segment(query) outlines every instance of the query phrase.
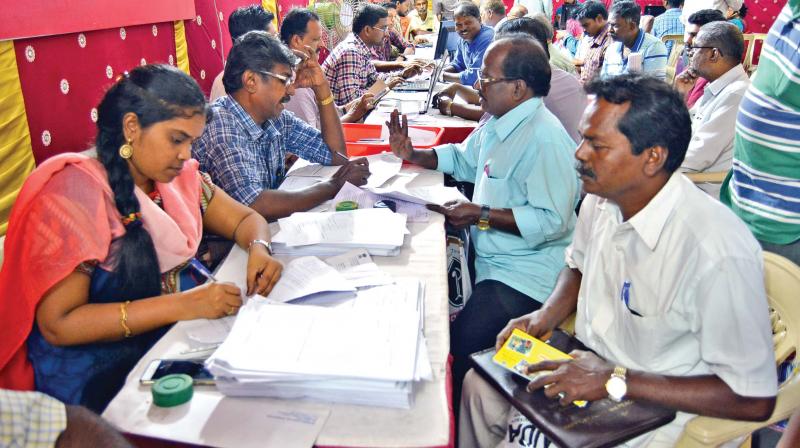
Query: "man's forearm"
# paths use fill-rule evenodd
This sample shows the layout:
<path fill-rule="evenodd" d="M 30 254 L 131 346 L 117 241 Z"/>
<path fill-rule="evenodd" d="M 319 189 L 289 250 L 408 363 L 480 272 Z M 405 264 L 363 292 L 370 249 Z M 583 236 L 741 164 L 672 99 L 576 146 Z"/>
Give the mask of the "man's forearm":
<path fill-rule="evenodd" d="M 407 159 L 410 162 L 428 169 L 435 170 L 438 165 L 438 157 L 435 151 L 431 149 L 425 150 L 421 150 L 415 149 L 412 153 L 411 157 Z"/>
<path fill-rule="evenodd" d="M 479 121 L 483 115 L 483 111 L 481 107 L 468 104 L 460 104 L 455 102 L 450 105 L 452 115 L 474 121 Z"/>
<path fill-rule="evenodd" d="M 306 211 L 335 196 L 339 188 L 333 181 L 329 180 L 298 191 L 264 190 L 249 206 L 270 221 L 273 221 L 290 215 L 295 212 Z"/>
<path fill-rule="evenodd" d="M 372 62 L 378 72 L 382 72 L 382 73 L 395 71 L 405 69 L 405 64 L 401 61 L 385 61 L 373 60 Z"/>
<path fill-rule="evenodd" d="M 566 266 L 560 272 L 553 290 L 545 302 L 542 308 L 542 312 L 548 316 L 548 320 L 556 326 L 576 311 L 578 295 L 582 278 L 582 273 L 577 269 Z"/>
<path fill-rule="evenodd" d="M 461 82 L 460 73 L 454 72 L 443 72 L 442 74 L 444 82 L 452 82 L 461 84 Z"/>
<path fill-rule="evenodd" d="M 316 99 L 319 106 L 321 132 L 323 139 L 330 149 L 332 154 L 332 164 L 340 165 L 347 160 L 339 155 L 346 154 L 346 146 L 344 138 L 343 130 L 336 106 L 335 101 L 331 101 L 334 98 L 332 92 L 327 82 L 322 85 L 314 88 Z M 320 103 L 325 101 L 330 101 L 324 105 Z"/>
<path fill-rule="evenodd" d="M 772 413 L 775 403 L 775 397 L 745 397 L 738 395 L 723 381 L 715 375 L 708 375 L 689 377 L 674 377 L 634 371 L 629 371 L 627 375 L 627 398 L 649 401 L 666 407 L 690 413 L 719 418 L 758 421 L 767 419 Z"/>

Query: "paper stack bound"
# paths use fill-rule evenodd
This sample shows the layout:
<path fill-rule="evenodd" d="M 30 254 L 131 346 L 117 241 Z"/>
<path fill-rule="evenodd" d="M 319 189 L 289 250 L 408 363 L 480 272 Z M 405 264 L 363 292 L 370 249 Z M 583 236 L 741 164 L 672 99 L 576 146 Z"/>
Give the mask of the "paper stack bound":
<path fill-rule="evenodd" d="M 238 396 L 261 396 L 281 398 L 307 398 L 321 401 L 400 408 L 410 408 L 413 398 L 413 381 L 431 378 L 432 373 L 422 333 L 423 289 L 418 280 L 406 280 L 392 285 L 380 286 L 360 291 L 355 299 L 337 307 L 275 304 L 259 300 L 251 300 L 241 308 L 228 338 L 206 362 L 206 367 L 215 376 L 218 390 L 227 395 Z"/>
<path fill-rule="evenodd" d="M 406 227 L 407 216 L 403 214 L 394 213 L 387 209 L 358 209 L 353 211 L 339 212 L 300 212 L 278 220 L 280 229 L 272 238 L 273 251 L 277 254 L 329 256 L 342 254 L 356 248 L 366 249 L 371 255 L 384 256 L 393 256 L 398 254 L 408 231 Z"/>

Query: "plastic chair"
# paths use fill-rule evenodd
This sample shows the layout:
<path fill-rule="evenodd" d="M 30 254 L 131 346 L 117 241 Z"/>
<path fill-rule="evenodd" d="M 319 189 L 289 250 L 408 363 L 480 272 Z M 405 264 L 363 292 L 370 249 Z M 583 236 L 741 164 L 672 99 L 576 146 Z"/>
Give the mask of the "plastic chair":
<path fill-rule="evenodd" d="M 774 253 L 764 252 L 765 282 L 772 326 L 775 350 L 776 366 L 784 361 L 800 347 L 800 302 L 798 302 L 798 291 L 800 291 L 800 268 L 791 261 Z M 744 436 L 748 436 L 741 446 L 750 447 L 750 434 L 757 430 L 788 418 L 800 404 L 800 382 L 797 375 L 793 375 L 779 387 L 775 409 L 768 420 L 760 422 L 752 422 L 729 420 L 707 417 L 696 417 L 688 422 L 676 446 L 683 448 L 718 446 L 723 443 Z"/>
<path fill-rule="evenodd" d="M 743 65 L 748 75 L 752 75 L 757 68 L 758 63 L 754 62 L 756 54 L 755 47 L 760 42 L 763 49 L 763 43 L 767 36 L 767 34 L 759 33 L 749 33 L 743 35 L 746 50 L 744 57 Z"/>
<path fill-rule="evenodd" d="M 720 172 L 708 172 L 688 173 L 684 173 L 691 181 L 697 184 L 702 183 L 710 183 L 721 184 L 725 179 L 729 172 L 730 171 L 724 171 Z"/>
<path fill-rule="evenodd" d="M 676 68 L 684 49 L 683 34 L 669 34 L 661 37 L 662 42 L 666 45 L 667 42 L 672 42 L 672 47 L 669 55 L 668 56 L 668 60 L 666 68 L 666 81 L 671 85 L 676 74 Z"/>

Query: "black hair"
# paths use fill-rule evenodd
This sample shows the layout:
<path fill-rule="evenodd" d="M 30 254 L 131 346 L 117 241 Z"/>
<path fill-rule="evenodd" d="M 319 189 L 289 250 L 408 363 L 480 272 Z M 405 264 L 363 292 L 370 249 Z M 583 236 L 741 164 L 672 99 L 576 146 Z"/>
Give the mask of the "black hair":
<path fill-rule="evenodd" d="M 357 36 L 365 27 L 370 26 L 374 27 L 382 18 L 388 18 L 388 12 L 381 6 L 373 4 L 365 4 L 356 11 L 352 26 L 352 32 Z"/>
<path fill-rule="evenodd" d="M 747 16 L 748 8 L 744 3 L 743 3 L 738 12 L 738 17 L 742 19 L 743 19 Z"/>
<path fill-rule="evenodd" d="M 231 38 L 234 41 L 250 31 L 265 31 L 270 23 L 274 20 L 274 15 L 270 12 L 265 10 L 260 4 L 244 7 L 240 7 L 233 11 L 229 17 L 228 25 Z"/>
<path fill-rule="evenodd" d="M 510 34 L 522 34 L 534 38 L 543 48 L 548 59 L 549 59 L 549 52 L 547 48 L 547 41 L 553 37 L 547 27 L 540 21 L 530 17 L 519 18 L 508 20 L 502 24 L 496 31 L 495 41 Z"/>
<path fill-rule="evenodd" d="M 392 1 L 388 1 L 383 3 L 380 6 L 387 10 L 392 9 L 397 9 L 397 2 Z"/>
<path fill-rule="evenodd" d="M 735 65 L 741 62 L 744 55 L 745 47 L 742 34 L 738 27 L 731 23 L 726 21 L 712 22 L 702 26 L 700 29 L 703 35 L 704 46 L 709 46 L 716 47 L 719 51 L 724 59 Z"/>
<path fill-rule="evenodd" d="M 462 17 L 466 16 L 470 16 L 474 17 L 480 21 L 480 11 L 478 6 L 473 3 L 469 1 L 465 1 L 460 3 L 455 7 L 454 12 L 454 17 L 460 16 Z"/>
<path fill-rule="evenodd" d="M 123 132 L 123 117 L 129 113 L 135 113 L 142 130 L 157 123 L 179 117 L 191 117 L 198 114 L 206 115 L 206 101 L 203 93 L 195 81 L 183 71 L 169 65 L 157 64 L 137 67 L 122 76 L 105 94 L 98 107 L 96 147 L 98 160 L 102 163 L 107 173 L 109 184 L 114 195 L 115 206 L 123 218 L 141 212 L 140 204 L 134 193 L 135 184 L 126 160 L 119 155 L 119 147 L 127 142 Z M 161 295 L 161 285 L 159 264 L 151 236 L 143 226 L 140 218 L 125 226 L 127 232 L 114 243 L 119 245 L 114 260 L 120 288 L 124 295 L 123 299 L 128 300 Z"/>
<path fill-rule="evenodd" d="M 687 18 L 687 22 L 693 25 L 702 26 L 708 23 L 719 21 L 726 21 L 723 13 L 716 9 L 704 9 L 696 12 L 692 14 Z"/>
<path fill-rule="evenodd" d="M 641 9 L 639 5 L 633 1 L 625 0 L 613 4 L 611 8 L 610 14 L 612 14 L 619 18 L 622 18 L 637 25 L 640 23 L 641 13 Z"/>
<path fill-rule="evenodd" d="M 523 80 L 534 92 L 534 97 L 544 97 L 548 95 L 550 88 L 551 70 L 548 58 L 544 49 L 530 34 L 517 33 L 504 35 L 491 45 L 511 45 L 502 62 L 503 77 Z"/>
<path fill-rule="evenodd" d="M 691 121 L 688 110 L 681 96 L 667 84 L 657 78 L 640 74 L 625 74 L 611 77 L 595 78 L 584 87 L 586 92 L 613 104 L 630 103 L 630 107 L 619 120 L 617 128 L 630 141 L 633 155 L 639 155 L 646 149 L 658 146 L 667 148 L 668 154 L 664 167 L 669 173 L 676 171 L 683 162 L 692 134 Z"/>
<path fill-rule="evenodd" d="M 582 5 L 576 10 L 576 14 L 575 18 L 580 21 L 586 19 L 594 20 L 598 15 L 603 17 L 604 21 L 608 19 L 608 11 L 606 7 L 603 3 L 593 0 L 589 0 Z"/>
<path fill-rule="evenodd" d="M 308 23 L 311 21 L 320 21 L 319 16 L 314 12 L 305 8 L 292 8 L 283 19 L 280 29 L 280 35 L 282 42 L 288 46 L 292 37 L 296 35 L 302 38 L 307 32 Z"/>
<path fill-rule="evenodd" d="M 666 0 L 667 5 L 672 8 L 679 8 L 684 4 L 684 0 Z"/>
<path fill-rule="evenodd" d="M 263 31 L 250 31 L 236 41 L 230 51 L 225 67 L 223 77 L 223 84 L 227 93 L 231 94 L 242 88 L 242 74 L 247 70 L 258 72 L 263 71 L 271 71 L 276 64 L 281 64 L 293 67 L 297 62 L 298 58 L 276 38 Z"/>

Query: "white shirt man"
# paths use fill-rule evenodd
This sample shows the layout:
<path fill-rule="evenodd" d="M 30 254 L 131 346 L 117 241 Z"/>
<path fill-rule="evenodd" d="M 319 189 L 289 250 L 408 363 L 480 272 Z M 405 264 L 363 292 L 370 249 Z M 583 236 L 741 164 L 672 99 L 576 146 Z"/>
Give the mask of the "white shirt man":
<path fill-rule="evenodd" d="M 727 11 L 729 7 L 734 11 L 738 11 L 743 4 L 743 0 L 685 0 L 682 10 L 681 16 L 681 20 L 686 26 L 688 23 L 687 19 L 696 12 L 705 9 L 717 9 L 725 15 Z"/>
<path fill-rule="evenodd" d="M 741 64 L 735 66 L 722 76 L 706 86 L 703 96 L 689 111 L 692 118 L 692 139 L 680 169 L 685 172 L 717 172 L 730 170 L 732 163 L 735 127 L 739 106 L 750 84 L 750 80 Z M 699 184 L 699 187 L 714 197 L 718 199 L 720 184 Z"/>

